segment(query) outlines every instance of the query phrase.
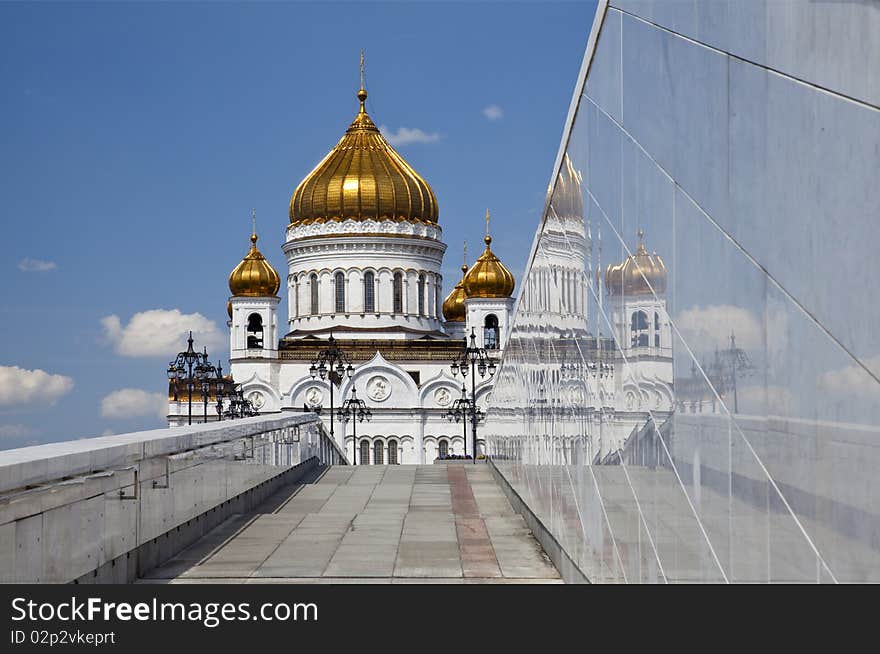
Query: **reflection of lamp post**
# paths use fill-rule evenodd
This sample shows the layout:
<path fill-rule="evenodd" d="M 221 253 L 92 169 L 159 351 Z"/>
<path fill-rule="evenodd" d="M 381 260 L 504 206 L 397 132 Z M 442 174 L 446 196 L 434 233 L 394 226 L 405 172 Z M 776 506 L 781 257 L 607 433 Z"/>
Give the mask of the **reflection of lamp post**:
<path fill-rule="evenodd" d="M 458 357 L 451 365 L 451 370 L 454 377 L 460 373 L 465 380 L 467 378 L 469 365 L 472 382 L 472 388 L 469 408 L 471 416 L 471 423 L 473 438 L 473 446 L 474 464 L 477 459 L 477 423 L 479 419 L 476 404 L 475 387 L 477 371 L 483 379 L 488 371 L 490 377 L 494 376 L 496 369 L 496 360 L 488 356 L 485 349 L 477 347 L 475 334 L 473 327 L 470 338 L 470 345 L 465 338 L 465 344 Z"/>
<path fill-rule="evenodd" d="M 188 424 L 192 425 L 192 393 L 194 389 L 195 379 L 193 375 L 194 369 L 198 376 L 205 365 L 212 367 L 208 362 L 206 349 L 204 354 L 195 352 L 193 348 L 192 332 L 189 331 L 188 346 L 186 351 L 178 353 L 176 359 L 169 363 L 167 374 L 169 379 L 175 387 L 175 397 L 176 395 L 177 381 L 186 382 L 188 391 Z"/>
<path fill-rule="evenodd" d="M 338 417 L 345 423 L 352 419 L 353 433 L 353 454 L 352 465 L 357 465 L 357 449 L 356 426 L 357 422 L 362 422 L 365 418 L 368 422 L 372 416 L 370 409 L 366 406 L 365 402 L 356 397 L 356 390 L 352 384 L 351 398 L 344 401 L 338 412 Z M 364 461 L 361 461 L 362 466 Z"/>
<path fill-rule="evenodd" d="M 337 346 L 334 338 L 331 333 L 328 340 L 328 347 L 318 353 L 309 370 L 311 377 L 315 380 L 319 375 L 322 380 L 327 379 L 329 374 L 330 396 L 330 436 L 334 436 L 333 414 L 334 410 L 334 374 L 341 381 L 343 376 L 352 377 L 354 369 L 345 353 Z"/>
<path fill-rule="evenodd" d="M 729 348 L 716 353 L 716 359 L 720 359 L 726 366 L 728 370 L 734 396 L 734 413 L 738 413 L 737 380 L 737 373 L 747 376 L 753 372 L 755 368 L 745 351 L 736 346 L 735 336 L 732 330 L 729 340 Z M 723 378 L 726 371 L 719 370 Z"/>

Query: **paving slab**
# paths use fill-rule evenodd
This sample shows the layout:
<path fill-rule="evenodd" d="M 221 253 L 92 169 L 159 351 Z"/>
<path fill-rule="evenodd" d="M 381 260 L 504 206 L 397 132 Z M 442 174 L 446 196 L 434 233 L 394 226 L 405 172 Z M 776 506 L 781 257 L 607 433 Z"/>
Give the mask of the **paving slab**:
<path fill-rule="evenodd" d="M 393 466 L 335 466 L 308 481 L 282 489 L 250 514 L 234 516 L 188 548 L 146 576 L 142 583 L 461 583 L 562 583 L 559 575 L 520 516 L 515 513 L 486 466 L 397 465 Z"/>

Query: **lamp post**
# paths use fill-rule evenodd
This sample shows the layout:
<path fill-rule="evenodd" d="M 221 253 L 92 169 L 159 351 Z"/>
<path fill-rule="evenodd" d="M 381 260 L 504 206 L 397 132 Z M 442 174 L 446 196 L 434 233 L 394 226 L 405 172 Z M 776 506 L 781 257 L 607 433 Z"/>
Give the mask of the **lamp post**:
<path fill-rule="evenodd" d="M 364 401 L 356 397 L 356 389 L 352 385 L 351 398 L 344 401 L 342 405 L 338 410 L 338 418 L 345 423 L 352 419 L 353 429 L 353 454 L 352 465 L 357 465 L 357 449 L 356 426 L 357 422 L 363 422 L 364 419 L 371 420 L 372 414 L 370 410 L 366 405 Z"/>
<path fill-rule="evenodd" d="M 194 370 L 195 378 L 200 381 L 203 401 L 203 423 L 207 424 L 207 407 L 211 381 L 216 376 L 217 370 L 208 360 L 208 356 L 206 346 L 204 349 L 202 362 L 196 365 Z"/>
<path fill-rule="evenodd" d="M 496 360 L 489 356 L 484 348 L 477 347 L 474 328 L 471 329 L 470 342 L 465 338 L 464 346 L 458 357 L 450 366 L 453 376 L 460 374 L 465 381 L 470 367 L 470 372 L 472 385 L 470 402 L 467 408 L 470 413 L 473 443 L 473 460 L 475 465 L 477 458 L 477 423 L 482 414 L 477 410 L 475 393 L 476 383 L 476 374 L 478 373 L 483 379 L 488 371 L 490 378 L 496 373 Z"/>
<path fill-rule="evenodd" d="M 466 397 L 466 387 L 463 383 L 462 388 L 462 394 L 461 398 L 454 401 L 452 407 L 446 412 L 445 416 L 449 421 L 462 422 L 463 430 L 464 453 L 465 459 L 467 456 L 467 449 L 466 445 L 467 433 L 467 419 L 468 413 L 472 413 L 472 420 L 474 416 L 477 423 L 481 421 L 484 417 L 484 413 L 477 406 L 475 411 L 471 411 L 471 400 Z"/>
<path fill-rule="evenodd" d="M 214 381 L 215 385 L 216 409 L 218 416 L 218 421 L 222 421 L 223 417 L 223 399 L 230 393 L 230 381 L 224 378 L 222 371 L 222 365 L 219 360 L 215 370 L 215 377 Z"/>
<path fill-rule="evenodd" d="M 323 381 L 329 377 L 330 393 L 330 436 L 334 438 L 334 425 L 333 421 L 334 407 L 334 375 L 341 381 L 344 376 L 352 377 L 354 369 L 345 353 L 337 346 L 334 338 L 331 333 L 328 340 L 328 347 L 318 353 L 309 370 L 311 376 L 314 380 L 319 376 Z"/>
<path fill-rule="evenodd" d="M 194 388 L 195 379 L 193 375 L 194 371 L 201 370 L 200 366 L 209 365 L 207 358 L 207 352 L 201 353 L 195 352 L 193 348 L 193 342 L 192 333 L 190 330 L 188 341 L 188 347 L 185 351 L 178 353 L 177 357 L 168 365 L 167 374 L 170 381 L 175 384 L 175 393 L 176 395 L 177 381 L 186 382 L 188 393 L 188 424 L 192 425 L 192 395 Z"/>

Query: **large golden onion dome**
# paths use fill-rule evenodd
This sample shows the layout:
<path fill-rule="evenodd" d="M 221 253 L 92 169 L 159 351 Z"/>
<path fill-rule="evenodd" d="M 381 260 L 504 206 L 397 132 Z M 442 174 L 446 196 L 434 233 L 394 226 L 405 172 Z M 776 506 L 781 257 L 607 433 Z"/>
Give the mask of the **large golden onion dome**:
<path fill-rule="evenodd" d="M 655 253 L 651 254 L 647 250 L 643 241 L 644 232 L 640 228 L 638 232 L 639 241 L 635 254 L 630 255 L 620 264 L 609 265 L 605 272 L 605 282 L 608 293 L 612 295 L 649 295 L 653 292 L 662 293 L 666 291 L 667 275 L 666 267 L 660 256 Z"/>
<path fill-rule="evenodd" d="M 251 236 L 251 247 L 249 252 L 239 264 L 234 268 L 229 277 L 229 288 L 232 296 L 260 297 L 276 296 L 280 286 L 280 278 L 277 272 L 256 247 L 258 237 L 254 232 Z M 231 318 L 231 305 L 228 305 L 228 309 Z"/>
<path fill-rule="evenodd" d="M 464 281 L 464 276 L 468 270 L 467 264 L 461 266 L 462 278 L 442 303 L 442 310 L 445 320 L 449 322 L 464 322 L 466 319 L 466 309 L 465 302 L 466 296 L 463 285 Z"/>
<path fill-rule="evenodd" d="M 360 104 L 360 110 L 340 141 L 298 186 L 291 197 L 289 215 L 291 224 L 308 224 L 314 222 L 353 220 L 381 220 L 385 219 L 437 224 L 439 212 L 436 197 L 428 184 L 389 144 L 366 112 L 364 104 L 368 94 L 362 87 L 357 94 Z"/>
<path fill-rule="evenodd" d="M 512 274 L 491 250 L 490 246 L 492 241 L 491 236 L 487 233 L 484 239 L 486 246 L 484 253 L 477 259 L 462 281 L 465 293 L 467 298 L 505 298 L 511 296 L 515 287 L 515 280 Z M 489 213 L 487 209 L 486 217 L 488 230 Z"/>

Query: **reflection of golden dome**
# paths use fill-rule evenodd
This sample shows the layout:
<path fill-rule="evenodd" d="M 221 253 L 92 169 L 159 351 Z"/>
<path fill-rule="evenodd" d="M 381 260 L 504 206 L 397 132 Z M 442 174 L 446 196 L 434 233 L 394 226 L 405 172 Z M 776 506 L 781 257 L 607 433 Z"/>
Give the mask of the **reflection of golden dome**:
<path fill-rule="evenodd" d="M 462 282 L 466 298 L 506 298 L 512 295 L 515 285 L 515 278 L 490 249 L 492 238 L 488 235 L 483 239 L 486 244 L 486 249 L 466 274 Z"/>
<path fill-rule="evenodd" d="M 249 252 L 230 274 L 229 281 L 229 287 L 233 296 L 263 297 L 270 296 L 276 296 L 280 286 L 280 276 L 256 247 L 257 236 L 254 232 L 251 236 L 251 248 Z M 231 304 L 228 308 L 231 316 Z"/>
<path fill-rule="evenodd" d="M 466 265 L 462 265 L 461 269 L 463 277 L 446 298 L 443 303 L 442 310 L 444 317 L 448 322 L 464 322 L 466 319 L 466 311 L 465 302 L 466 296 L 463 285 L 464 280 L 464 276 L 467 272 L 468 268 Z"/>
<path fill-rule="evenodd" d="M 375 220 L 388 219 L 402 221 L 437 223 L 439 214 L 437 200 L 430 186 L 386 141 L 365 110 L 366 91 L 362 88 L 358 93 L 360 111 L 339 142 L 299 185 L 291 198 L 289 215 L 291 224 L 348 220 Z"/>
<path fill-rule="evenodd" d="M 583 202 L 581 190 L 581 174 L 575 168 L 567 152 L 564 156 L 563 162 L 551 200 L 552 206 L 558 216 L 565 218 L 574 218 L 583 221 Z"/>
<path fill-rule="evenodd" d="M 643 243 L 643 231 L 638 229 L 639 243 L 635 254 L 631 255 L 622 263 L 608 266 L 605 273 L 605 282 L 608 293 L 614 295 L 647 295 L 652 293 L 652 288 L 655 293 L 663 293 L 666 289 L 667 273 L 665 265 L 658 254 L 649 254 Z"/>

